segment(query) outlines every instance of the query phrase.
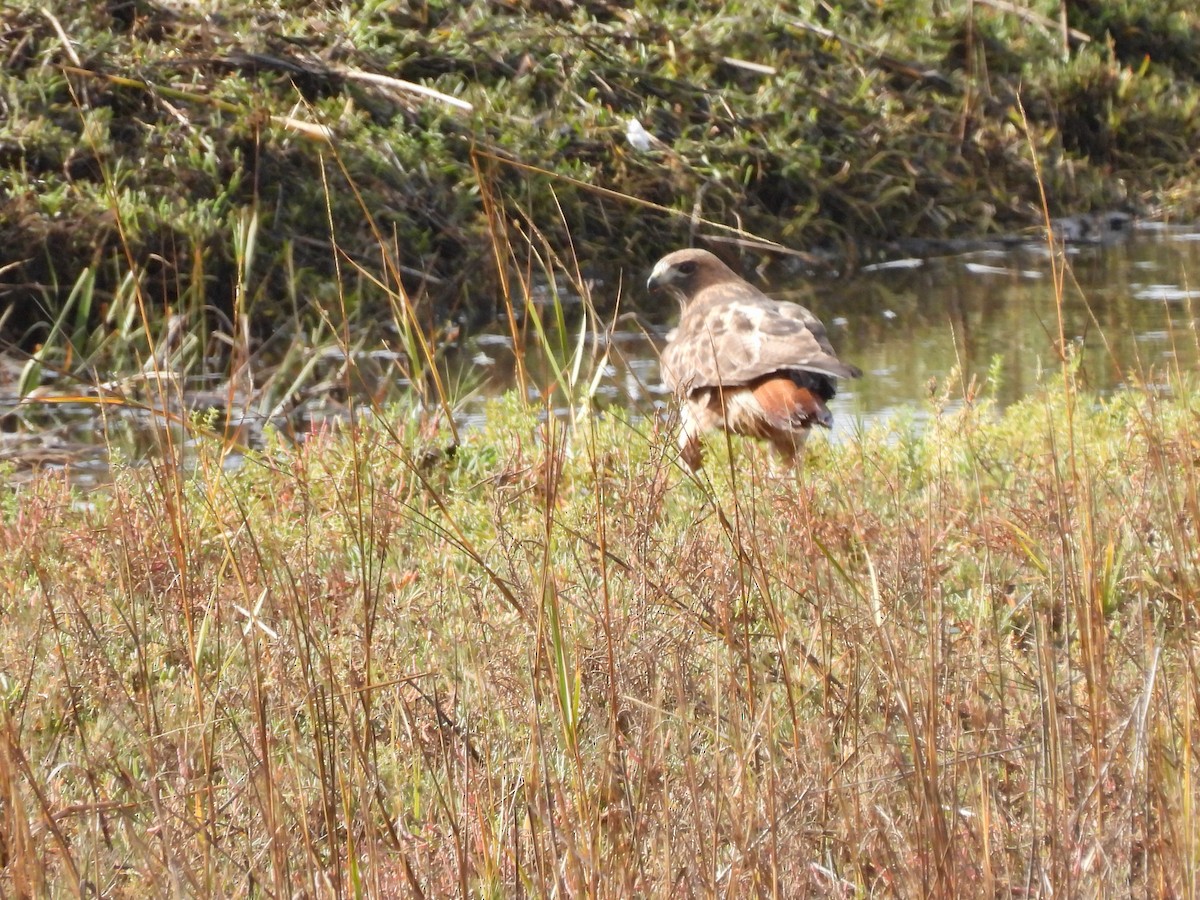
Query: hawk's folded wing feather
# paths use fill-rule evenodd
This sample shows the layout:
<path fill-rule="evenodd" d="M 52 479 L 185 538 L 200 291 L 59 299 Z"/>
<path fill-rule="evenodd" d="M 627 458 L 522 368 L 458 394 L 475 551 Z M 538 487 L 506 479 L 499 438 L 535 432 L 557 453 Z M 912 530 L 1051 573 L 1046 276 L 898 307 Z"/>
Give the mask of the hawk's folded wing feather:
<path fill-rule="evenodd" d="M 715 284 L 699 292 L 682 316 L 676 335 L 664 351 L 662 360 L 666 384 L 680 394 L 700 387 L 742 385 L 781 370 L 809 371 L 832 377 L 858 377 L 859 370 L 838 360 L 821 323 L 807 309 L 794 303 L 771 300 L 749 284 L 740 281 Z"/>

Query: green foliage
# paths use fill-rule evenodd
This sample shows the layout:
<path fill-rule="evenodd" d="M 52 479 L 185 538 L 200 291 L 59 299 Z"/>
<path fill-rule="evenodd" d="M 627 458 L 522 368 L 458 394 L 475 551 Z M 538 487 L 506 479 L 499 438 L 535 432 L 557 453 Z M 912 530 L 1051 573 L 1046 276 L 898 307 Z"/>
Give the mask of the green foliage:
<path fill-rule="evenodd" d="M 974 4 L 915 2 L 900 4 L 636 3 L 518 4 L 509 12 L 484 0 L 462 4 L 223 4 L 219 23 L 196 11 L 145 4 L 8 4 L 0 19 L 15 48 L 0 76 L 1 237 L 18 263 L 4 274 L 13 285 L 41 285 L 42 322 L 56 319 L 80 270 L 93 269 L 101 295 L 113 289 L 134 261 L 155 309 L 202 290 L 205 305 L 231 313 L 237 276 L 227 222 L 251 208 L 261 220 L 259 269 L 248 293 L 277 298 L 339 275 L 333 243 L 352 254 L 370 252 L 380 235 L 397 249 L 412 291 L 424 292 L 439 309 L 481 310 L 497 279 L 474 154 L 487 154 L 489 187 L 506 213 L 527 215 L 559 243 L 571 233 L 580 256 L 599 266 L 642 264 L 690 235 L 694 216 L 795 245 L 847 247 L 911 236 L 936 237 L 1022 228 L 1038 208 L 1030 157 L 1038 156 L 1054 215 L 1122 204 L 1151 210 L 1169 200 L 1182 217 L 1194 209 L 1197 78 L 1196 16 L 1189 4 L 1069 3 L 1073 26 L 1090 37 L 1063 54 L 1058 31 L 1039 20 Z M 473 104 L 472 113 L 358 76 L 361 72 L 414 81 Z M 626 120 L 636 117 L 671 148 L 638 154 L 624 140 Z M 341 287 L 375 312 L 390 305 L 386 287 Z M 258 306 L 255 327 L 265 333 L 278 326 L 282 311 L 269 302 Z M 1014 126 L 1018 96 L 1029 114 L 1030 131 Z M 647 211 L 641 202 L 657 203 L 675 215 Z M 32 322 L 17 318 L 8 323 L 19 334 Z M 330 128 L 328 143 L 305 125 Z"/>

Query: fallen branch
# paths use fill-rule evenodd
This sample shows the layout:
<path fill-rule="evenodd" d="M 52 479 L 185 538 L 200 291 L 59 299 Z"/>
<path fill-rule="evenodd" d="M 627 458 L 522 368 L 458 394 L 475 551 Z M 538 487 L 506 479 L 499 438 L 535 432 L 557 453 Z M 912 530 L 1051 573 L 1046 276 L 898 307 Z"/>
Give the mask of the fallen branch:
<path fill-rule="evenodd" d="M 74 66 L 60 66 L 64 73 L 107 81 L 113 85 L 144 91 L 167 98 L 206 105 L 224 112 L 247 117 L 254 115 L 255 111 L 214 97 L 159 85 L 139 79 L 99 72 Z M 273 124 L 296 132 L 311 139 L 329 143 L 333 136 L 333 131 L 325 126 L 285 116 L 271 114 L 268 118 Z"/>
<path fill-rule="evenodd" d="M 1012 14 L 1027 22 L 1037 25 L 1051 31 L 1062 30 L 1061 22 L 1049 18 L 1034 11 L 1020 6 L 1010 0 L 972 0 L 975 4 L 989 7 L 1001 12 Z M 1064 32 L 1072 39 L 1082 43 L 1090 42 L 1093 38 L 1086 33 L 1067 27 Z"/>
<path fill-rule="evenodd" d="M 466 112 L 473 112 L 473 105 L 468 102 L 428 87 L 408 81 L 357 69 L 345 68 L 338 68 L 333 70 L 348 79 L 372 84 L 408 93 L 416 94 L 433 99 Z"/>

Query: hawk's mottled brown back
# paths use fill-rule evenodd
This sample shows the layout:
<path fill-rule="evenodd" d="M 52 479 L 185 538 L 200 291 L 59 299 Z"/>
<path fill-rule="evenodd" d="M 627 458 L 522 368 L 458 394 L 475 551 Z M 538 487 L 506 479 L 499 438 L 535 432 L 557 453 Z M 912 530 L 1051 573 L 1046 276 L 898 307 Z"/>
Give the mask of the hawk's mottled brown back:
<path fill-rule="evenodd" d="M 681 318 L 661 356 L 665 383 L 684 401 L 684 425 L 680 440 L 684 462 L 694 469 L 700 465 L 699 435 L 712 427 L 767 439 L 790 461 L 803 444 L 813 423 L 827 426 L 833 421 L 824 403 L 834 396 L 836 378 L 859 378 L 861 370 L 838 360 L 822 324 L 811 312 L 795 303 L 773 300 L 741 278 L 710 252 L 693 248 L 668 254 L 655 265 L 647 286 L 671 290 L 682 302 Z"/>

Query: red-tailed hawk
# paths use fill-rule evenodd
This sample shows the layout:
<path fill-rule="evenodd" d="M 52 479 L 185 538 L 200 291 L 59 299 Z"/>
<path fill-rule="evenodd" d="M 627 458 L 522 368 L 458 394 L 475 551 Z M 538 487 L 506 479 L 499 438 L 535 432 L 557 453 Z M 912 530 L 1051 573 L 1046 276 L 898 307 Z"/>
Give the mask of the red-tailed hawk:
<path fill-rule="evenodd" d="M 656 264 L 647 283 L 650 289 L 667 288 L 681 300 L 682 315 L 661 356 L 664 381 L 683 401 L 680 445 L 683 462 L 693 471 L 702 465 L 701 434 L 715 428 L 768 440 L 789 463 L 802 448 L 813 424 L 829 427 L 833 419 L 826 404 L 835 394 L 835 379 L 860 377 L 862 371 L 837 359 L 822 323 L 808 310 L 794 303 L 773 300 L 737 275 L 708 250 L 690 249 L 670 253 Z"/>

